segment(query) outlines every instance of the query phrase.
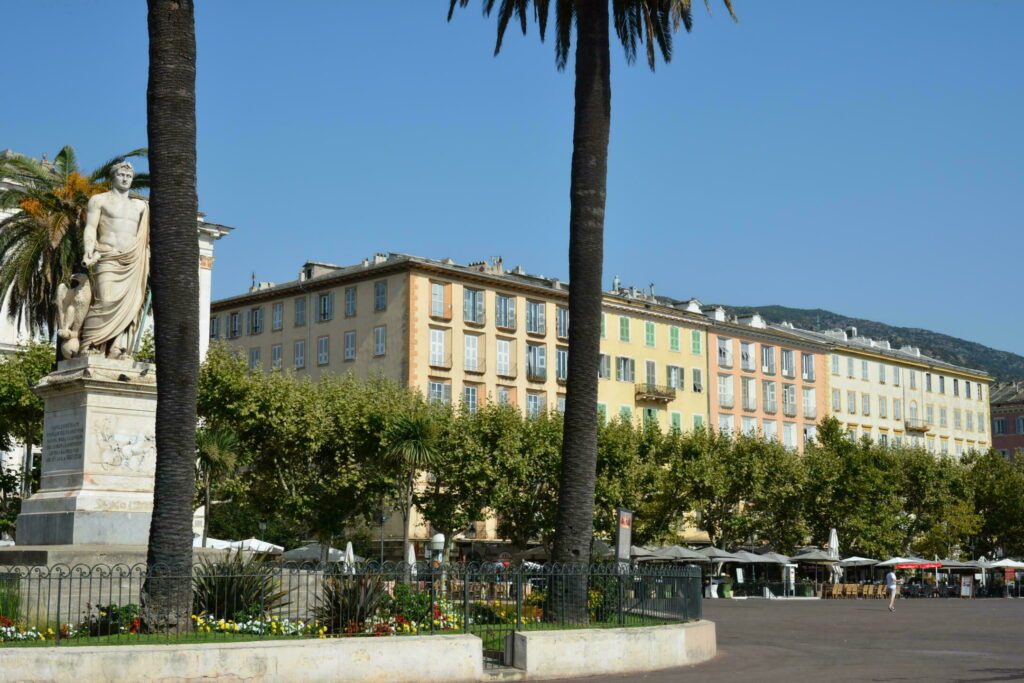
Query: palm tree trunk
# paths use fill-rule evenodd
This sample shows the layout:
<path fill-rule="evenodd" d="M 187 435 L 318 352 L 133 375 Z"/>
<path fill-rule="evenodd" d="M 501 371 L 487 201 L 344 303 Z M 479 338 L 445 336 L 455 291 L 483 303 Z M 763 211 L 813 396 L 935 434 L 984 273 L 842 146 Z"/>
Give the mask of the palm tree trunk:
<path fill-rule="evenodd" d="M 592 538 L 597 446 L 597 402 L 602 289 L 603 241 L 610 117 L 609 17 L 607 0 L 577 2 L 577 33 L 574 129 L 570 203 L 569 268 L 570 285 L 569 306 L 570 315 L 568 371 L 558 506 L 552 560 L 563 563 L 589 563 Z M 557 601 L 556 612 L 565 609 L 566 615 L 552 615 L 584 621 L 587 617 L 585 581 L 575 581 L 565 587 L 570 593 L 564 603 Z"/>
<path fill-rule="evenodd" d="M 191 507 L 195 478 L 195 440 L 199 345 L 198 269 L 195 94 L 196 58 L 193 0 L 148 0 L 149 56 L 149 82 L 147 96 L 149 159 L 151 179 L 151 272 L 157 365 L 156 460 L 154 503 L 147 556 L 148 572 L 143 596 L 146 625 L 150 629 L 189 628 L 192 591 L 188 573 L 192 558 Z"/>

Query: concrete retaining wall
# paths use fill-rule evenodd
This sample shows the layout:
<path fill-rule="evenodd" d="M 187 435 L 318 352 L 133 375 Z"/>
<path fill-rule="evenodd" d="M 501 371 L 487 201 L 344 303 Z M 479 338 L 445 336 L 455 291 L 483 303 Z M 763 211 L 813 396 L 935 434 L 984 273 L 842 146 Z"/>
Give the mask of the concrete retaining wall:
<path fill-rule="evenodd" d="M 714 622 L 699 621 L 686 624 L 646 627 L 525 632 L 515 633 L 514 666 L 523 671 L 531 678 L 551 678 L 649 671 L 691 665 L 711 659 L 716 655 L 716 635 Z"/>
<path fill-rule="evenodd" d="M 84 646 L 13 648 L 0 648 L 0 679 L 6 682 L 52 681 L 80 683 L 84 681 L 155 681 L 173 683 L 211 679 L 252 683 L 361 681 L 394 683 L 428 681 L 479 681 L 482 677 L 482 646 L 478 637 L 467 635 L 380 637 L 355 638 L 188 645 Z"/>

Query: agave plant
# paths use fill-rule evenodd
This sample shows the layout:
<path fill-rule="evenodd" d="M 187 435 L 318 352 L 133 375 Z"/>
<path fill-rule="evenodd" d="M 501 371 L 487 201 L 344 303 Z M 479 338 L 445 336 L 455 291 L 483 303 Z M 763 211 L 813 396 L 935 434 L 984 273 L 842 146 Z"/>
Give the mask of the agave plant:
<path fill-rule="evenodd" d="M 314 611 L 316 618 L 331 634 L 358 633 L 362 631 L 366 621 L 376 615 L 385 604 L 388 598 L 381 575 L 358 575 L 328 574 L 324 580 L 322 594 L 318 595 Z"/>
<path fill-rule="evenodd" d="M 193 610 L 195 614 L 205 614 L 220 619 L 233 619 L 237 621 L 260 616 L 288 604 L 288 591 L 282 589 L 280 582 L 272 566 L 237 551 L 221 559 L 213 560 L 202 558 L 193 576 Z"/>

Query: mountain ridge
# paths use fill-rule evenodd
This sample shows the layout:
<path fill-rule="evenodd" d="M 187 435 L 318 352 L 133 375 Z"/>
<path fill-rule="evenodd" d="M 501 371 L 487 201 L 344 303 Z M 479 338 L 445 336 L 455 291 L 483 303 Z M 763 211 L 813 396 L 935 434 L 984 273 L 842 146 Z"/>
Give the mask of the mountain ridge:
<path fill-rule="evenodd" d="M 792 322 L 796 327 L 818 331 L 841 328 L 856 327 L 859 335 L 890 341 L 895 346 L 910 345 L 920 347 L 922 354 L 947 362 L 973 369 L 983 370 L 993 376 L 994 381 L 1006 381 L 1024 378 L 1024 356 L 991 348 L 982 344 L 921 328 L 895 326 L 876 321 L 847 316 L 823 309 L 803 309 L 777 305 L 755 306 L 737 306 L 720 303 L 732 316 L 758 312 L 770 323 Z"/>

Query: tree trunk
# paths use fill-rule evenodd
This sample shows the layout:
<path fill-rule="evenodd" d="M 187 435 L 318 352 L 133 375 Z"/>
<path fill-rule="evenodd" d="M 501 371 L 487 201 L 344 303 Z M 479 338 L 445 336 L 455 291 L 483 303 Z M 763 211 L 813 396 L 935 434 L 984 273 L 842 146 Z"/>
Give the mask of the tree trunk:
<path fill-rule="evenodd" d="M 569 255 L 569 314 L 570 318 L 568 371 L 559 495 L 552 559 L 560 563 L 589 563 L 593 524 L 597 445 L 597 403 L 602 291 L 603 241 L 610 117 L 609 18 L 607 0 L 587 0 L 577 3 L 577 31 L 574 135 L 571 173 Z M 567 599 L 552 601 L 553 619 L 587 620 L 586 581 L 573 581 L 564 586 Z"/>
<path fill-rule="evenodd" d="M 149 159 L 151 182 L 151 287 L 153 295 L 155 349 L 160 362 L 157 367 L 156 458 L 154 503 L 147 556 L 148 571 L 143 596 L 145 625 L 150 629 L 189 628 L 191 605 L 190 567 L 192 558 L 191 509 L 195 478 L 195 440 L 199 345 L 199 316 L 197 216 L 195 91 L 196 63 L 194 11 L 193 0 L 148 0 L 149 56 L 149 82 L 147 96 Z"/>
<path fill-rule="evenodd" d="M 211 506 L 211 477 L 209 471 L 207 470 L 204 477 L 204 512 L 202 538 L 201 546 L 206 549 L 207 543 Z"/>

